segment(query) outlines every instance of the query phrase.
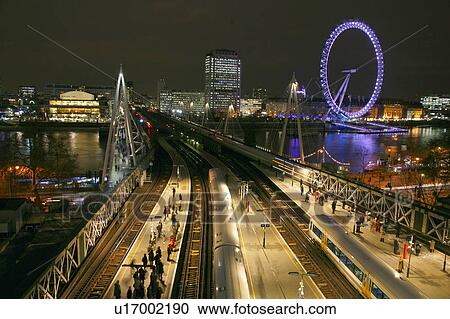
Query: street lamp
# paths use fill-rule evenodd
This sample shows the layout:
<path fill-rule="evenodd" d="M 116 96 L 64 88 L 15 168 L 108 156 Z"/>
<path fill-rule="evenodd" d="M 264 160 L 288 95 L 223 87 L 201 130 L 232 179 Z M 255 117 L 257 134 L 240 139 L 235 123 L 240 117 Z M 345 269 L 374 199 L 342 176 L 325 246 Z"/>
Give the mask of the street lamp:
<path fill-rule="evenodd" d="M 294 176 L 295 172 L 294 167 L 294 163 L 292 166 L 292 177 L 291 175 L 292 181 L 292 188 L 294 185 Z"/>
<path fill-rule="evenodd" d="M 261 226 L 263 229 L 263 248 L 265 248 L 266 244 L 266 228 L 270 227 L 270 223 L 266 220 L 265 222 L 261 224 Z"/>
<path fill-rule="evenodd" d="M 288 275 L 295 277 L 301 276 L 300 277 L 300 279 L 298 291 L 298 298 L 300 299 L 304 299 L 304 276 L 315 277 L 318 275 L 314 272 L 306 272 L 306 273 L 295 271 L 290 271 L 292 272 L 288 272 Z"/>
<path fill-rule="evenodd" d="M 444 231 L 443 239 L 442 242 L 444 245 L 448 245 L 450 242 L 449 237 L 448 239 L 448 234 L 446 234 L 448 231 L 447 227 Z M 446 264 L 447 254 L 445 248 L 444 250 L 444 257 L 443 270 L 445 273 L 446 269 Z"/>

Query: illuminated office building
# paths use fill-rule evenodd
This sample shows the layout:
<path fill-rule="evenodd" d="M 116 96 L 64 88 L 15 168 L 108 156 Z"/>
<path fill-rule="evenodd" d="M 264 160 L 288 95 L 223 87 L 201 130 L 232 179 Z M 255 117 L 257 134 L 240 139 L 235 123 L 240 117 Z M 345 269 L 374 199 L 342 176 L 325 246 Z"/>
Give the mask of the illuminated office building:
<path fill-rule="evenodd" d="M 200 115 L 204 111 L 205 107 L 205 101 L 204 92 L 179 91 L 172 91 L 172 109 L 179 109 L 183 111 L 183 112 L 187 112 L 193 114 Z"/>
<path fill-rule="evenodd" d="M 23 85 L 18 87 L 18 99 L 20 104 L 23 105 L 32 105 L 36 104 L 36 87 L 34 86 L 27 85 Z"/>
<path fill-rule="evenodd" d="M 215 50 L 206 55 L 205 62 L 205 102 L 208 104 L 210 112 L 215 116 L 222 116 L 226 115 L 231 104 L 233 107 L 235 112 L 239 112 L 240 108 L 241 61 L 236 51 L 228 50 Z"/>
<path fill-rule="evenodd" d="M 426 96 L 421 98 L 421 103 L 423 106 L 426 117 L 430 119 L 435 118 L 446 118 L 450 117 L 450 96 L 439 96 Z"/>

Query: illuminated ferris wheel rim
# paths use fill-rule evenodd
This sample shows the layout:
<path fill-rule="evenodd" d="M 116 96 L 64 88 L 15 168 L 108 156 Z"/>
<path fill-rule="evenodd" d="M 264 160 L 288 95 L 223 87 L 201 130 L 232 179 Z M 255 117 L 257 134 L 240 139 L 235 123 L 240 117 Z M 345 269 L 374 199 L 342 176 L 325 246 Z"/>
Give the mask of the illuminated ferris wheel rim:
<path fill-rule="evenodd" d="M 351 118 L 357 118 L 362 116 L 368 112 L 373 107 L 377 100 L 381 91 L 382 82 L 383 82 L 384 67 L 383 54 L 380 42 L 371 27 L 365 23 L 357 20 L 349 20 L 351 21 L 346 21 L 337 26 L 330 35 L 325 44 L 321 59 L 320 72 L 321 85 L 326 102 L 337 114 L 342 113 Z M 333 97 L 332 97 L 328 81 L 328 62 L 330 53 L 334 43 L 341 34 L 350 29 L 356 29 L 365 33 L 372 43 L 375 53 L 375 57 L 377 61 L 377 76 L 372 94 L 369 100 L 361 110 L 354 112 L 348 112 L 341 109 L 336 103 Z"/>

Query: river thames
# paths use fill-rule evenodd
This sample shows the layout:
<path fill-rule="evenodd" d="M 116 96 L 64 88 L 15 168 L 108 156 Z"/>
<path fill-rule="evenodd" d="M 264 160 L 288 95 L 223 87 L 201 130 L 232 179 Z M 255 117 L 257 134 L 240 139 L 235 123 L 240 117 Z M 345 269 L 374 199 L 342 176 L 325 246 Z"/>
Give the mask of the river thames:
<path fill-rule="evenodd" d="M 362 162 L 375 161 L 384 155 L 387 148 L 392 149 L 392 154 L 396 154 L 403 147 L 408 154 L 417 156 L 427 148 L 430 141 L 437 138 L 443 138 L 449 134 L 449 129 L 440 127 L 422 127 L 409 129 L 407 133 L 395 135 L 391 134 L 380 135 L 370 134 L 330 133 L 304 136 L 304 151 L 306 156 L 323 146 L 338 161 L 351 163 L 351 170 L 355 172 L 362 170 Z M 81 175 L 89 171 L 99 171 L 102 162 L 107 139 L 96 130 L 85 130 L 71 129 L 66 131 L 45 130 L 37 133 L 33 131 L 0 131 L 0 165 L 12 164 L 14 160 L 8 151 L 9 141 L 15 138 L 23 143 L 37 136 L 45 137 L 49 136 L 66 141 L 69 150 L 76 156 L 77 164 L 76 172 Z M 269 148 L 275 153 L 278 149 L 278 135 L 275 131 L 267 136 L 264 130 L 255 129 L 256 144 L 261 147 Z M 287 152 L 292 157 L 299 157 L 299 147 L 297 138 L 291 138 L 288 142 Z M 307 159 L 311 162 L 315 162 L 319 160 L 315 154 Z"/>

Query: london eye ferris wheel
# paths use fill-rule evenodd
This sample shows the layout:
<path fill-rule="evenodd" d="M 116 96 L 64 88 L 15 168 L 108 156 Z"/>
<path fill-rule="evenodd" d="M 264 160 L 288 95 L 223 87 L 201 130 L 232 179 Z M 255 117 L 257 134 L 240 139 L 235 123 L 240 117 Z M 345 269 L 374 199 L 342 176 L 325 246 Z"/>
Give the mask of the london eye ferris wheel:
<path fill-rule="evenodd" d="M 376 102 L 380 94 L 383 81 L 384 69 L 384 64 L 382 48 L 380 43 L 373 29 L 364 22 L 357 20 L 351 20 L 343 22 L 332 31 L 325 44 L 322 54 L 320 65 L 320 82 L 324 97 L 328 105 L 335 114 L 343 116 L 350 119 L 360 118 L 370 111 Z M 340 80 L 330 83 L 329 74 L 329 63 L 331 51 L 336 41 L 345 31 L 355 29 L 363 32 L 369 39 L 372 45 L 374 52 L 374 58 L 367 63 L 376 60 L 377 65 L 376 78 L 369 100 L 357 111 L 347 111 L 342 108 L 342 104 L 352 75 L 358 72 L 366 63 L 354 69 L 343 70 L 342 83 L 337 93 L 333 96 L 329 87 Z"/>

